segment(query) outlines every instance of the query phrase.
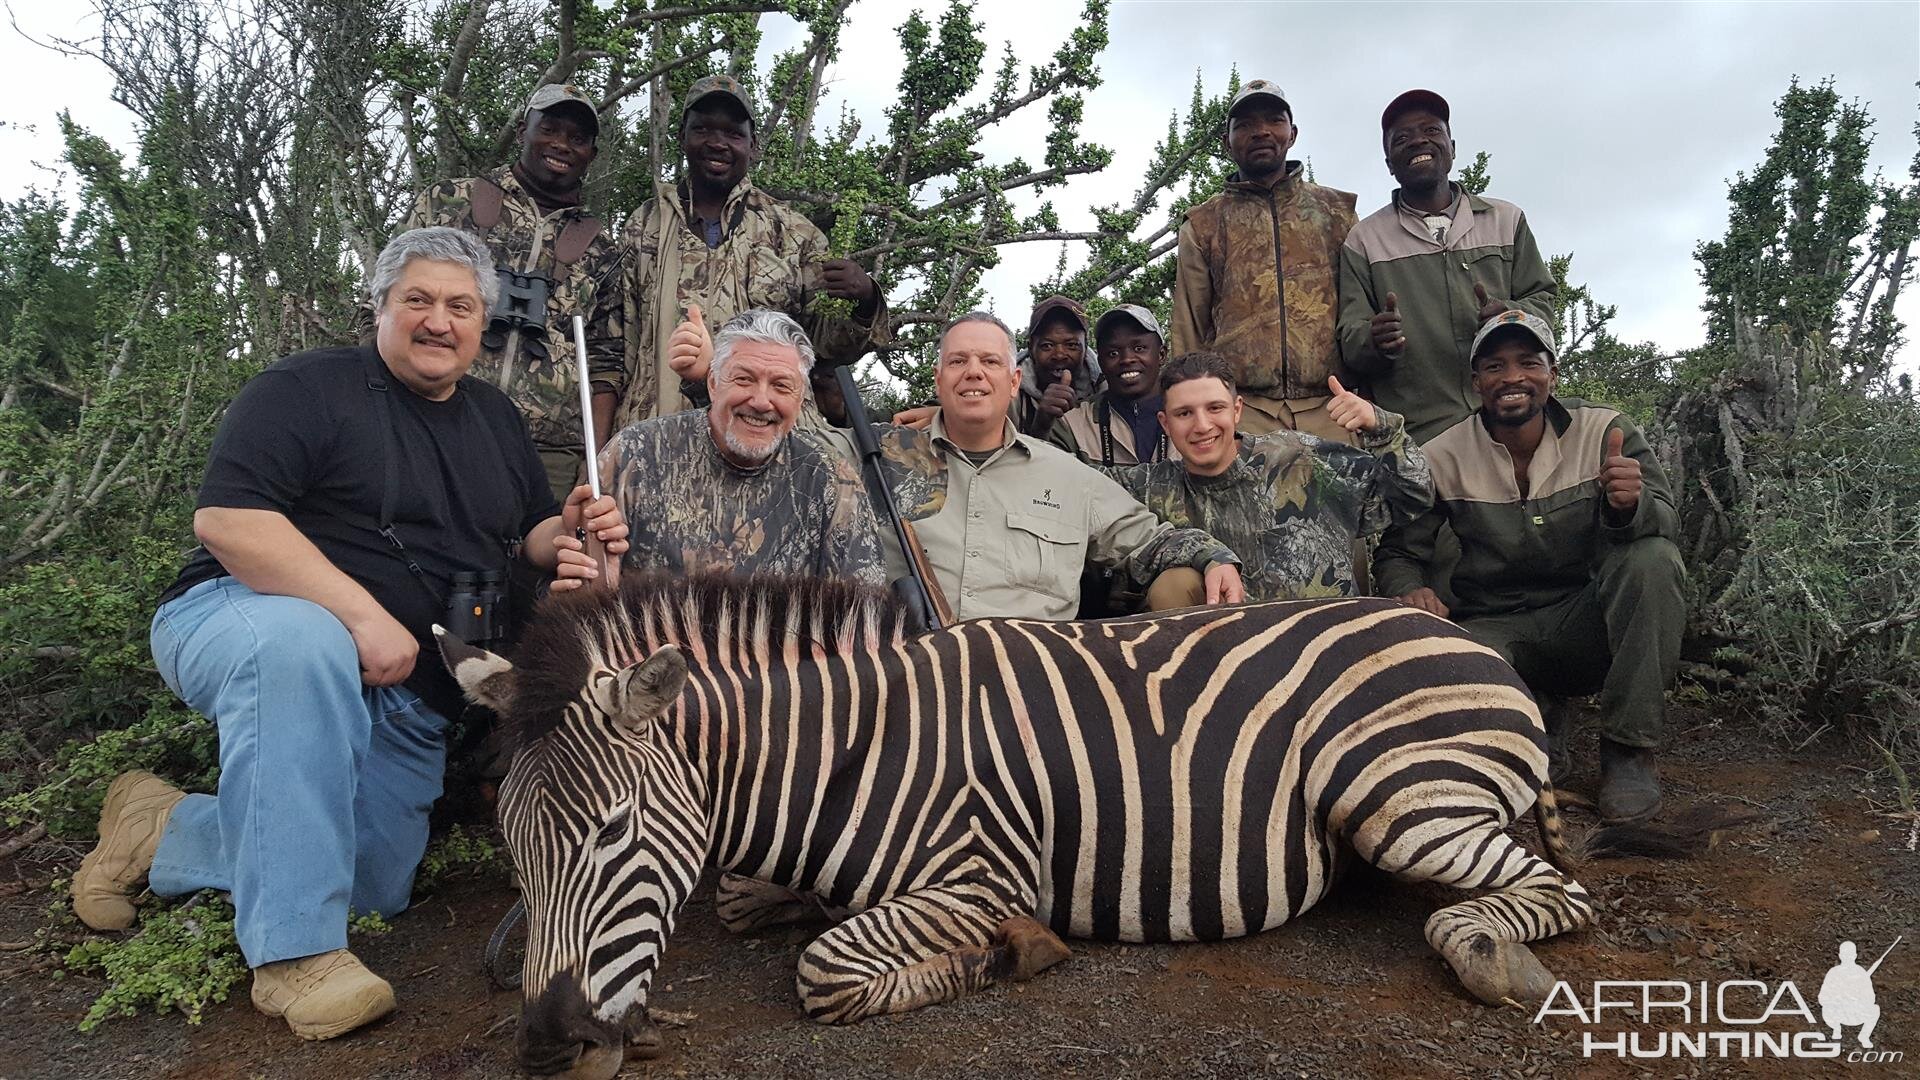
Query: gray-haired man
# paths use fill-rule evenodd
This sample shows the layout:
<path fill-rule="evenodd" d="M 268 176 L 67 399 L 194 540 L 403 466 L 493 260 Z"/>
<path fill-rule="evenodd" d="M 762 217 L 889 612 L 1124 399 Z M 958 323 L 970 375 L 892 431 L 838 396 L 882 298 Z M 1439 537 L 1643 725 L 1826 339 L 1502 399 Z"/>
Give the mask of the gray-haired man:
<path fill-rule="evenodd" d="M 874 585 L 886 582 L 875 517 L 851 462 L 791 433 L 807 396 L 815 352 L 806 334 L 791 317 L 775 311 L 751 310 L 731 318 L 715 333 L 705 378 L 710 406 L 628 425 L 602 452 L 599 469 L 632 531 L 623 568 L 691 573 L 706 570 L 851 578 Z"/>
<path fill-rule="evenodd" d="M 502 392 L 468 375 L 498 286 L 490 253 L 476 238 L 439 226 L 402 233 L 380 254 L 371 285 L 378 318 L 375 345 L 305 352 L 282 359 L 245 385 L 221 422 L 199 494 L 193 527 L 202 544 L 162 599 L 150 635 L 158 671 L 186 703 L 217 722 L 221 771 L 217 795 L 187 795 L 147 772 L 126 773 L 109 786 L 100 822 L 100 841 L 71 882 L 76 914 L 95 929 L 125 929 L 135 920 L 131 897 L 148 878 L 155 894 L 180 895 L 208 888 L 232 893 L 240 947 L 254 973 L 252 1001 L 306 1039 L 334 1038 L 394 1009 L 393 989 L 345 950 L 348 910 L 391 915 L 405 908 L 428 834 L 428 811 L 442 789 L 445 717 L 457 714 L 461 696 L 428 643 L 433 625 L 448 622 L 455 575 L 504 572 L 517 546 L 541 569 L 555 568 L 558 538 L 583 522 L 618 552 L 625 531 L 608 499 L 588 506 L 585 487 L 571 493 L 561 514 L 520 414 Z"/>

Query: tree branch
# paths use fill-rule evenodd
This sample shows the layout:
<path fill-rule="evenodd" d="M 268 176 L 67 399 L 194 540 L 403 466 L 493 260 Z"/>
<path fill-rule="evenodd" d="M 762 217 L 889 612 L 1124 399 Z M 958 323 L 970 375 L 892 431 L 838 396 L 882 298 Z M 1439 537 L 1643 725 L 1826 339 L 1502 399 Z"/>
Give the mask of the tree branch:
<path fill-rule="evenodd" d="M 620 28 L 631 29 L 657 21 L 684 18 L 695 18 L 715 15 L 777 12 L 786 10 L 786 4 L 778 2 L 761 2 L 720 5 L 709 7 L 688 6 L 635 11 L 615 25 Z"/>

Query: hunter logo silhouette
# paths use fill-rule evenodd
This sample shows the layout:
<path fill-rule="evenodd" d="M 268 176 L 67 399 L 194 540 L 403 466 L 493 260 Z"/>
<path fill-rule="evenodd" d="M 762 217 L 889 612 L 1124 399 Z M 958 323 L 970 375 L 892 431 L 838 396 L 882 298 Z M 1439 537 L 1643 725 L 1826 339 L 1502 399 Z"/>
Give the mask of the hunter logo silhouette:
<path fill-rule="evenodd" d="M 1843 941 L 1838 948 L 1839 962 L 1827 971 L 1818 996 L 1822 1019 L 1836 1042 L 1842 1041 L 1842 1026 L 1859 1026 L 1858 1041 L 1861 1048 L 1872 1049 L 1870 1037 L 1880 1015 L 1871 976 L 1902 938 L 1897 938 L 1870 967 L 1862 968 L 1856 963 L 1856 947 L 1853 941 Z"/>

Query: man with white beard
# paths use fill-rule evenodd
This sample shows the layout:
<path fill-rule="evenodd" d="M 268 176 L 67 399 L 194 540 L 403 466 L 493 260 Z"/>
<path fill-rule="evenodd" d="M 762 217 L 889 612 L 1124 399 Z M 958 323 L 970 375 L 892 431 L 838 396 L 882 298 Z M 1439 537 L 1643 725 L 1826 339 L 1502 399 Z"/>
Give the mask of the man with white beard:
<path fill-rule="evenodd" d="M 609 442 L 600 457 L 600 473 L 631 528 L 622 571 L 695 573 L 706 570 L 848 578 L 879 586 L 886 582 L 877 524 L 853 464 L 791 434 L 807 396 L 814 350 L 802 328 L 786 314 L 754 309 L 730 319 L 714 336 L 706 381 L 711 403 L 705 411 L 691 410 L 630 425 Z M 592 574 L 589 567 L 565 566 L 553 588 L 566 590 Z"/>

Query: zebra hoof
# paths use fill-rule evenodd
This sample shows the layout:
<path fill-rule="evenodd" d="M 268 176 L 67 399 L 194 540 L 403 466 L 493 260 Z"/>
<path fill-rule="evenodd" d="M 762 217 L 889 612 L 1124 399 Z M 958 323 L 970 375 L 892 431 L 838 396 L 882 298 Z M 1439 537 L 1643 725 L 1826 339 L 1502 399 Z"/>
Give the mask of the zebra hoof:
<path fill-rule="evenodd" d="M 627 1054 L 635 1059 L 651 1060 L 660 1056 L 664 1049 L 662 1036 L 659 1027 L 654 1023 L 645 1007 L 639 1006 L 630 1011 L 624 1024 L 624 1038 Z"/>
<path fill-rule="evenodd" d="M 1018 916 L 1001 922 L 996 931 L 996 945 L 1003 949 L 1009 965 L 1008 975 L 1015 980 L 1025 980 L 1071 956 L 1070 950 L 1055 933 L 1029 916 Z"/>
<path fill-rule="evenodd" d="M 1506 941 L 1497 941 L 1485 935 L 1476 935 L 1458 958 L 1449 957 L 1451 965 L 1467 990 L 1484 1004 L 1498 1006 L 1510 1000 L 1525 1005 L 1535 1005 L 1549 997 L 1556 980 L 1525 944 Z"/>
<path fill-rule="evenodd" d="M 620 1071 L 623 1061 L 623 1048 L 618 1045 L 608 1046 L 588 1046 L 565 1075 L 565 1080 L 612 1080 Z"/>

